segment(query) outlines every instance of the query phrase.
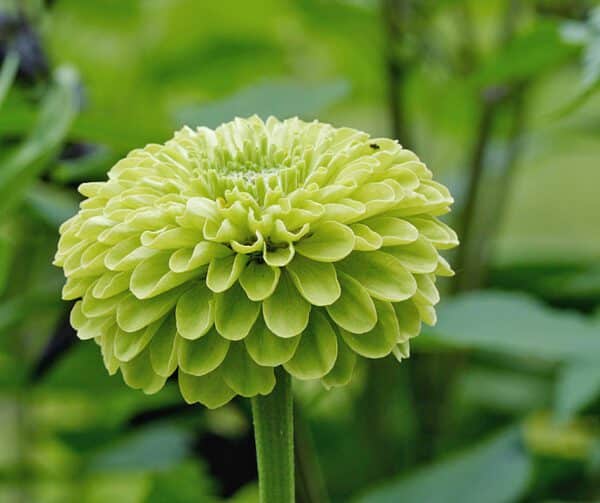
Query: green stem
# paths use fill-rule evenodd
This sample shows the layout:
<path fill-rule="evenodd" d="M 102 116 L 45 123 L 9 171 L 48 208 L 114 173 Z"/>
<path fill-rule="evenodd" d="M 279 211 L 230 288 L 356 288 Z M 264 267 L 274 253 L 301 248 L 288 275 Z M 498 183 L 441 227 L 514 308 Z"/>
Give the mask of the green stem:
<path fill-rule="evenodd" d="M 291 378 L 289 374 L 280 367 L 275 370 L 277 382 L 272 392 L 266 396 L 259 396 L 252 398 L 252 407 L 257 457 L 260 503 L 294 503 L 295 499 L 294 474 L 293 417 L 293 404 Z"/>

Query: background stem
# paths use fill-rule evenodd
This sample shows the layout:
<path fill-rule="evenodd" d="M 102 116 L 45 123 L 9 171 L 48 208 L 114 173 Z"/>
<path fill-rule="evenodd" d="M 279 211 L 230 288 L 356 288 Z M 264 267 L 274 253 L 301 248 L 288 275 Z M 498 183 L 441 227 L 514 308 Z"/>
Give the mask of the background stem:
<path fill-rule="evenodd" d="M 294 503 L 295 499 L 294 476 L 293 415 L 293 402 L 291 384 L 291 376 L 281 368 L 275 369 L 277 382 L 272 392 L 266 396 L 257 396 L 252 399 L 252 408 L 256 446 L 259 481 L 260 503 Z"/>

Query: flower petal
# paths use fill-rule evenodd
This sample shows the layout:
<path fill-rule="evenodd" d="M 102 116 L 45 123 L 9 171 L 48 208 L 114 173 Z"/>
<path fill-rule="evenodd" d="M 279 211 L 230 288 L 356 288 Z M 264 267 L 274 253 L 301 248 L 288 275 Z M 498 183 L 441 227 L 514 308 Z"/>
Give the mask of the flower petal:
<path fill-rule="evenodd" d="M 383 242 L 383 246 L 392 246 L 409 244 L 417 240 L 419 236 L 419 232 L 416 227 L 407 221 L 399 218 L 382 216 L 369 219 L 361 222 L 382 237 Z"/>
<path fill-rule="evenodd" d="M 313 260 L 323 262 L 335 262 L 341 260 L 352 252 L 355 242 L 354 234 L 348 226 L 337 222 L 331 221 L 320 225 L 307 237 L 294 244 L 298 253 Z"/>
<path fill-rule="evenodd" d="M 178 375 L 179 388 L 184 399 L 189 405 L 198 402 L 210 409 L 214 409 L 222 406 L 229 402 L 235 396 L 235 392 L 229 388 L 223 379 L 221 369 L 217 369 L 210 373 L 200 376 L 196 376 L 185 373 L 180 369 Z"/>
<path fill-rule="evenodd" d="M 307 327 L 311 306 L 300 294 L 293 284 L 288 273 L 283 273 L 280 278 L 278 285 L 274 293 L 264 301 L 262 310 L 264 319 L 269 329 L 278 336 L 283 337 L 292 337 L 301 333 Z"/>
<path fill-rule="evenodd" d="M 322 378 L 322 382 L 326 388 L 337 387 L 343 386 L 349 383 L 352 378 L 357 359 L 356 353 L 349 348 L 344 341 L 343 338 L 338 338 L 338 355 L 334 366 L 331 371 Z"/>
<path fill-rule="evenodd" d="M 217 368 L 224 360 L 230 346 L 230 342 L 219 335 L 214 327 L 204 336 L 199 339 L 191 341 L 186 339 L 181 338 L 178 347 L 178 362 L 180 367 L 186 373 L 198 376 L 205 375 Z"/>
<path fill-rule="evenodd" d="M 119 327 L 125 331 L 130 332 L 135 332 L 149 325 L 162 317 L 174 308 L 179 298 L 186 288 L 186 285 L 179 288 L 149 299 L 140 300 L 131 294 L 126 295 L 118 304 L 116 318 Z"/>
<path fill-rule="evenodd" d="M 215 293 L 223 292 L 230 288 L 238 279 L 245 266 L 249 259 L 247 255 L 240 254 L 236 254 L 222 258 L 215 258 L 211 260 L 208 270 L 206 281 L 207 286 Z"/>
<path fill-rule="evenodd" d="M 289 273 L 292 280 L 300 293 L 307 301 L 316 306 L 323 306 L 332 304 L 340 297 L 341 289 L 337 277 L 335 268 L 331 263 L 315 262 L 299 255 L 285 268 Z"/>
<path fill-rule="evenodd" d="M 381 300 L 394 301 L 400 301 L 410 298 L 416 291 L 417 286 L 414 277 L 405 269 L 400 261 L 390 254 L 379 251 L 371 252 L 355 252 L 339 264 L 340 268 L 355 279 L 368 290 L 373 297 Z"/>
<path fill-rule="evenodd" d="M 255 301 L 260 301 L 265 299 L 273 293 L 278 283 L 281 271 L 279 268 L 270 266 L 256 261 L 252 261 L 246 266 L 239 279 L 241 285 L 249 299 Z"/>
<path fill-rule="evenodd" d="M 176 327 L 175 316 L 171 315 L 165 319 L 155 333 L 150 343 L 149 347 L 151 363 L 154 370 L 158 375 L 167 378 L 171 376 L 177 368 L 178 358 L 178 354 L 177 350 L 178 346 L 177 328 Z"/>
<path fill-rule="evenodd" d="M 272 333 L 260 317 L 252 328 L 248 336 L 244 339 L 244 343 L 249 354 L 256 363 L 263 366 L 274 367 L 283 364 L 292 358 L 300 341 L 301 335 L 289 338 L 285 338 L 279 337 Z"/>
<path fill-rule="evenodd" d="M 275 384 L 275 377 L 272 367 L 266 367 L 257 365 L 250 357 L 247 352 L 243 343 L 233 343 L 222 367 L 223 371 L 223 378 L 229 387 L 242 396 L 247 397 L 251 397 L 258 394 L 265 395 L 271 392 Z"/>
<path fill-rule="evenodd" d="M 160 254 L 144 260 L 136 266 L 131 276 L 130 283 L 130 291 L 139 299 L 146 299 L 154 297 L 174 288 L 188 281 L 199 274 L 196 270 L 183 273 L 178 273 L 172 272 L 169 268 L 169 263 L 170 255 L 167 251 Z"/>
<path fill-rule="evenodd" d="M 434 246 L 425 238 L 421 237 L 418 240 L 412 243 L 405 245 L 386 248 L 386 252 L 392 255 L 409 271 L 413 273 L 423 274 L 434 272 L 438 265 L 438 253 Z"/>
<path fill-rule="evenodd" d="M 340 271 L 338 277 L 341 287 L 341 295 L 339 299 L 331 305 L 326 307 L 328 313 L 335 323 L 347 331 L 354 333 L 365 333 L 372 329 L 375 325 L 377 321 L 377 312 L 373 300 L 365 288 L 357 281 L 350 276 Z"/>
<path fill-rule="evenodd" d="M 336 360 L 338 351 L 337 336 L 326 316 L 322 312 L 314 310 L 312 314 L 308 326 L 301 336 L 300 342 L 292 359 L 284 364 L 284 368 L 295 377 L 302 379 L 314 379 L 322 377 L 332 370 Z"/>
<path fill-rule="evenodd" d="M 242 339 L 247 335 L 259 315 L 261 304 L 248 299 L 239 283 L 237 283 L 224 293 L 216 295 L 215 302 L 215 327 L 222 337 L 234 341 Z"/>
<path fill-rule="evenodd" d="M 122 362 L 126 362 L 130 361 L 142 352 L 146 347 L 161 324 L 161 320 L 150 325 L 136 332 L 126 332 L 119 328 L 115 334 L 114 345 L 114 356 Z"/>
<path fill-rule="evenodd" d="M 376 305 L 378 314 L 378 321 L 375 327 L 369 332 L 357 335 L 343 330 L 341 332 L 342 336 L 349 347 L 357 353 L 368 358 L 381 358 L 390 354 L 392 350 L 398 342 L 400 337 L 400 331 L 398 321 L 391 303 L 388 302 L 376 301 Z"/>
<path fill-rule="evenodd" d="M 177 330 L 182 337 L 190 340 L 194 340 L 206 334 L 212 326 L 214 322 L 214 304 L 213 293 L 203 284 L 197 284 L 182 295 L 177 302 L 176 311 L 176 318 Z"/>
<path fill-rule="evenodd" d="M 121 370 L 123 378 L 127 385 L 135 389 L 140 389 L 147 394 L 153 394 L 159 391 L 165 385 L 166 378 L 160 376 L 155 373 L 150 362 L 149 351 L 144 351 L 134 359 L 128 362 L 121 364 Z"/>

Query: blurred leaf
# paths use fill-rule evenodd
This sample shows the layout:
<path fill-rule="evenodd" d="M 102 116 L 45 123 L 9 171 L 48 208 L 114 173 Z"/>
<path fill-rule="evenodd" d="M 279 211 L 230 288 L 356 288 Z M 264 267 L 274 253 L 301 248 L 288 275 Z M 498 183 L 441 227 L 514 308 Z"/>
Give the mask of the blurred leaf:
<path fill-rule="evenodd" d="M 28 191 L 26 198 L 26 204 L 36 217 L 52 227 L 57 228 L 66 220 L 72 216 L 78 211 L 79 201 L 79 197 L 71 190 L 64 189 L 50 184 L 38 183 Z"/>
<path fill-rule="evenodd" d="M 196 503 L 200 501 L 204 503 L 216 503 L 217 499 L 214 495 L 214 490 L 212 482 L 203 466 L 196 461 L 179 465 L 168 471 L 156 474 L 153 478 L 153 483 L 151 491 L 144 503 Z"/>
<path fill-rule="evenodd" d="M 231 498 L 226 501 L 229 503 L 259 503 L 259 498 L 258 485 L 255 483 L 250 483 L 243 487 L 234 494 Z"/>
<path fill-rule="evenodd" d="M 544 407 L 549 403 L 551 388 L 549 383 L 542 378 L 525 374 L 510 371 L 490 369 L 483 367 L 471 367 L 464 370 L 458 382 L 458 391 L 462 399 L 495 410 L 511 413 L 521 413 Z"/>
<path fill-rule="evenodd" d="M 159 425 L 140 430 L 127 436 L 114 445 L 106 448 L 91 458 L 88 467 L 90 471 L 116 471 L 121 472 L 127 470 L 136 471 L 169 469 L 182 460 L 187 456 L 190 439 L 190 434 L 184 430 L 170 425 Z"/>
<path fill-rule="evenodd" d="M 388 483 L 382 487 L 366 493 L 357 499 L 357 503 L 394 503 L 401 502 L 440 503 L 454 502 L 469 503 L 506 503 L 518 500 L 526 490 L 532 471 L 531 461 L 523 446 L 520 433 L 515 427 L 461 453 L 422 469 L 395 482 Z"/>
<path fill-rule="evenodd" d="M 527 418 L 524 424 L 523 435 L 527 446 L 533 453 L 560 458 L 579 460 L 586 459 L 592 452 L 596 439 L 593 425 L 581 420 L 573 420 L 567 423 L 557 423 L 548 413 L 538 413 Z"/>
<path fill-rule="evenodd" d="M 12 51 L 7 53 L 0 69 L 0 110 L 16 75 L 19 64 L 19 55 L 15 52 Z"/>
<path fill-rule="evenodd" d="M 422 338 L 421 344 L 434 341 L 442 345 L 458 348 L 484 350 L 510 355 L 557 362 L 592 354 L 600 354 L 600 340 L 597 327 L 584 317 L 576 313 L 554 310 L 523 294 L 483 291 L 461 295 L 441 305 L 438 314 L 439 322 L 435 329 L 427 329 L 427 336 Z"/>
<path fill-rule="evenodd" d="M 349 93 L 350 87 L 346 81 L 340 80 L 316 86 L 289 81 L 271 82 L 250 86 L 227 98 L 204 105 L 185 108 L 176 113 L 176 119 L 181 125 L 215 127 L 236 117 L 246 117 L 256 114 L 265 120 L 270 114 L 282 119 L 297 115 L 307 119 L 313 119 L 317 113 L 343 99 Z"/>
<path fill-rule="evenodd" d="M 78 109 L 78 77 L 72 69 L 64 68 L 56 72 L 54 85 L 46 96 L 36 124 L 22 146 L 8 159 L 3 164 L 0 174 L 0 214 L 4 213 L 19 202 L 25 191 L 44 167 L 46 162 L 54 154 L 67 133 Z"/>
<path fill-rule="evenodd" d="M 561 370 L 559 374 L 556 391 L 555 412 L 559 420 L 568 420 L 576 413 L 584 408 L 592 402 L 600 393 L 600 366 L 596 360 L 591 361 L 575 361 L 565 365 Z"/>
<path fill-rule="evenodd" d="M 108 170 L 114 162 L 114 155 L 112 151 L 106 147 L 93 145 L 93 151 L 76 159 L 61 160 L 51 174 L 52 179 L 63 184 L 81 182 L 104 179 Z"/>
<path fill-rule="evenodd" d="M 562 37 L 565 42 L 574 45 L 583 47 L 582 75 L 579 87 L 575 95 L 556 115 L 562 116 L 572 112 L 578 108 L 590 98 L 590 96 L 600 89 L 600 7 L 596 7 L 590 11 L 589 18 L 584 22 L 568 21 L 563 24 L 560 31 Z"/>
<path fill-rule="evenodd" d="M 484 64 L 476 72 L 473 78 L 476 85 L 480 87 L 510 83 L 525 80 L 538 75 L 562 63 L 575 52 L 574 48 L 565 43 L 561 38 L 556 24 L 551 22 L 538 22 L 531 31 L 517 36 L 495 54 L 485 60 Z"/>

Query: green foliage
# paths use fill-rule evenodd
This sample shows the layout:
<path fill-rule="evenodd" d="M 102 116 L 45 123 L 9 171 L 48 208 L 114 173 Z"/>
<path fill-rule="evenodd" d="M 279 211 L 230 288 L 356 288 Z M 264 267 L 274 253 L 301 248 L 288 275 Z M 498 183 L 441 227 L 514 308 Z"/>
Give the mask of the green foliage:
<path fill-rule="evenodd" d="M 356 501 L 362 503 L 391 503 L 401 501 L 426 501 L 430 503 L 442 503 L 450 501 L 459 501 L 467 503 L 500 503 L 518 501 L 526 491 L 532 472 L 532 461 L 525 449 L 518 428 L 512 428 L 505 432 L 449 459 L 441 461 L 431 466 L 419 470 L 395 482 L 391 482 L 360 497 Z"/>

